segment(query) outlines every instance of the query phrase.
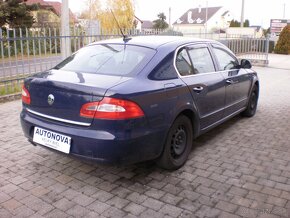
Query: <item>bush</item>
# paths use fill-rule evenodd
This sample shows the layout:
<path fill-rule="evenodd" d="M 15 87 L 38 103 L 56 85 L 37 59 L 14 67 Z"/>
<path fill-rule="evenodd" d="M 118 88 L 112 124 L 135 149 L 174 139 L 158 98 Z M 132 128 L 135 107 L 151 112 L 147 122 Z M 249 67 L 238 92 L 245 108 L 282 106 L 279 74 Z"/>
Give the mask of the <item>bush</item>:
<path fill-rule="evenodd" d="M 277 44 L 276 44 L 274 52 L 278 54 L 290 54 L 290 25 L 286 25 L 288 26 L 285 26 L 280 34 Z"/>

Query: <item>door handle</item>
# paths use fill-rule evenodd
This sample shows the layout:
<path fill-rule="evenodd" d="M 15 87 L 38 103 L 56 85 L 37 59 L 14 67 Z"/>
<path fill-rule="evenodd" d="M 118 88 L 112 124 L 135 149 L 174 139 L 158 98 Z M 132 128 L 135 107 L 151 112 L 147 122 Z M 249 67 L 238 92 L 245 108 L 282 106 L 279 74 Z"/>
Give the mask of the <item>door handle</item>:
<path fill-rule="evenodd" d="M 199 87 L 194 87 L 193 90 L 194 92 L 198 93 L 202 92 L 204 88 L 201 86 L 197 86 Z"/>
<path fill-rule="evenodd" d="M 227 81 L 226 79 L 226 84 L 230 85 L 235 83 L 232 79 L 228 79 Z"/>
<path fill-rule="evenodd" d="M 235 84 L 240 82 L 237 80 L 235 81 L 231 79 L 227 79 L 229 80 L 226 80 L 226 84 L 230 85 Z"/>

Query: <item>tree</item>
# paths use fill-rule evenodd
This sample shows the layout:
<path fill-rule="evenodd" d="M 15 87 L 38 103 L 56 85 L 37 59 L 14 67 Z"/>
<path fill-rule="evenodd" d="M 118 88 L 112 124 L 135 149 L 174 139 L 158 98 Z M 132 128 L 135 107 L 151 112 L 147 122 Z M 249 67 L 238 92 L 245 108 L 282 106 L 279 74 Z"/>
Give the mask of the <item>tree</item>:
<path fill-rule="evenodd" d="M 160 13 L 157 15 L 158 19 L 154 20 L 153 23 L 153 28 L 156 29 L 164 29 L 168 28 L 169 25 L 168 24 L 166 21 L 166 17 L 164 13 L 162 13 L 164 12 Z"/>
<path fill-rule="evenodd" d="M 271 30 L 270 32 L 270 27 L 266 29 L 263 29 L 263 35 L 266 36 L 269 34 L 270 34 Z"/>
<path fill-rule="evenodd" d="M 19 28 L 27 27 L 27 28 L 31 27 L 34 22 L 34 18 L 30 14 L 31 11 L 36 9 L 38 5 L 33 5 L 29 6 L 24 3 L 28 0 L 8 0 L 4 1 L 0 1 L 0 26 L 2 27 L 7 24 L 9 27 L 14 28 Z"/>
<path fill-rule="evenodd" d="M 87 0 L 86 5 L 87 5 L 87 9 L 82 12 L 80 16 L 81 19 L 85 19 L 96 20 L 98 19 L 98 16 L 102 10 L 101 7 L 102 6 L 100 2 L 100 0 Z"/>
<path fill-rule="evenodd" d="M 288 26 L 285 26 L 279 36 L 279 38 L 274 50 L 275 53 L 280 54 L 290 54 L 290 25 L 286 25 Z"/>
<path fill-rule="evenodd" d="M 236 20 L 232 20 L 230 23 L 230 27 L 240 27 L 240 22 L 239 22 Z"/>
<path fill-rule="evenodd" d="M 119 29 L 118 25 L 114 18 L 113 14 L 114 14 L 122 30 L 128 30 L 133 28 L 134 24 L 134 8 L 132 0 L 111 0 L 101 1 L 105 3 L 105 7 L 101 4 L 100 0 L 89 0 L 88 3 L 88 9 L 82 13 L 81 18 L 92 19 L 97 20 L 100 22 L 103 32 L 108 33 L 112 33 Z"/>
<path fill-rule="evenodd" d="M 60 27 L 61 23 L 61 18 L 53 12 L 51 10 L 47 10 L 41 9 L 32 13 L 36 20 L 34 25 L 35 27 L 46 28 L 44 27 L 49 28 Z"/>
<path fill-rule="evenodd" d="M 230 27 L 240 27 L 241 22 L 240 24 L 240 22 L 236 20 L 232 20 L 230 24 Z M 244 23 L 244 27 L 249 27 L 250 26 L 250 22 L 247 18 Z"/>

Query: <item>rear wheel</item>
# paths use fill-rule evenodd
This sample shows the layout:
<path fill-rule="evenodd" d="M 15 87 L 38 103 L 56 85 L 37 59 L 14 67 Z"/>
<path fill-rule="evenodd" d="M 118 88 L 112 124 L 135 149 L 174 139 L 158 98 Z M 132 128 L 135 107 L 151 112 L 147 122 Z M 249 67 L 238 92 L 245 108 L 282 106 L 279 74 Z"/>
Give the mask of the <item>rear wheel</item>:
<path fill-rule="evenodd" d="M 157 164 L 161 167 L 170 170 L 174 170 L 179 168 L 184 165 L 187 159 L 192 147 L 193 135 L 192 125 L 190 120 L 186 116 L 182 115 L 177 117 L 170 129 L 167 136 L 166 142 L 164 146 L 164 150 L 160 158 L 158 159 Z"/>
<path fill-rule="evenodd" d="M 247 117 L 251 117 L 255 115 L 257 107 L 258 99 L 258 86 L 256 85 L 255 84 L 252 90 L 248 104 L 246 110 L 241 113 L 241 115 Z"/>

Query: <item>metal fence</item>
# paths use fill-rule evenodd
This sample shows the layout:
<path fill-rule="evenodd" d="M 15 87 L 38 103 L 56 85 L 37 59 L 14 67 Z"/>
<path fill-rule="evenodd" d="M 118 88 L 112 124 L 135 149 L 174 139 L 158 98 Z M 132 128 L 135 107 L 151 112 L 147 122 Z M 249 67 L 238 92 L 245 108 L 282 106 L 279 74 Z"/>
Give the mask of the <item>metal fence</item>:
<path fill-rule="evenodd" d="M 264 66 L 268 65 L 269 42 L 269 38 L 235 38 L 233 39 L 220 40 L 222 42 L 227 46 L 236 54 L 239 59 L 247 59 L 251 61 L 253 65 L 260 65 Z"/>
<path fill-rule="evenodd" d="M 255 65 L 260 65 L 264 66 L 268 65 L 269 42 L 269 37 L 255 37 L 247 35 L 237 35 L 222 33 L 192 33 L 188 32 L 183 36 L 198 38 L 202 38 L 211 39 L 219 41 L 224 44 L 232 50 L 236 55 L 240 59 L 247 59 L 251 61 Z"/>
<path fill-rule="evenodd" d="M 95 35 L 88 35 L 82 30 L 76 28 L 72 29 L 69 37 L 60 35 L 60 29 L 14 29 L 4 30 L 0 28 L 0 96 L 5 94 L 14 93 L 21 90 L 21 84 L 24 78 L 32 74 L 49 69 L 54 66 L 62 60 L 61 49 L 62 43 L 68 42 L 71 52 L 75 52 L 82 47 L 92 42 L 115 37 L 119 37 L 119 33 Z"/>
<path fill-rule="evenodd" d="M 11 93 L 19 92 L 21 89 L 21 84 L 24 78 L 31 74 L 49 69 L 54 66 L 62 60 L 61 49 L 62 43 L 70 42 L 65 45 L 70 46 L 71 52 L 75 52 L 82 47 L 92 42 L 110 38 L 120 37 L 121 33 L 117 32 L 108 34 L 103 32 L 103 33 L 95 35 L 87 34 L 84 30 L 77 28 L 71 30 L 70 36 L 61 36 L 59 29 L 13 29 L 5 30 L 0 28 L 0 96 Z M 229 38 L 223 34 L 197 34 L 190 36 L 197 38 L 207 38 L 219 40 L 230 48 L 240 57 L 254 60 L 261 60 L 267 63 L 268 59 L 268 40 L 263 38 L 262 39 L 248 38 Z M 165 31 L 155 30 L 139 32 L 141 31 L 132 30 L 134 31 L 127 31 L 127 34 L 135 36 L 138 35 L 179 35 L 179 33 L 172 31 Z"/>

